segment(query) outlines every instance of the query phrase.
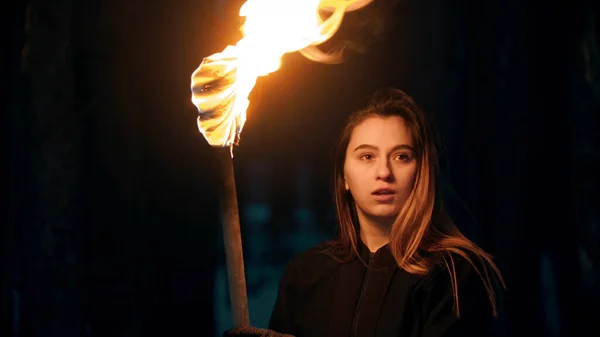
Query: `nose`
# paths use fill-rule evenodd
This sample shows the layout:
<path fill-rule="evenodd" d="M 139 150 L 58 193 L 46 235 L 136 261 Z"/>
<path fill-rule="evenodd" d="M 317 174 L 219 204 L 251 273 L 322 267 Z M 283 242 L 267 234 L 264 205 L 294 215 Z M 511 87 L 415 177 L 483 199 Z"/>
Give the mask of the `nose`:
<path fill-rule="evenodd" d="M 387 160 L 381 160 L 377 162 L 376 173 L 376 179 L 379 180 L 388 181 L 392 181 L 393 179 L 392 171 L 390 167 L 390 162 Z"/>

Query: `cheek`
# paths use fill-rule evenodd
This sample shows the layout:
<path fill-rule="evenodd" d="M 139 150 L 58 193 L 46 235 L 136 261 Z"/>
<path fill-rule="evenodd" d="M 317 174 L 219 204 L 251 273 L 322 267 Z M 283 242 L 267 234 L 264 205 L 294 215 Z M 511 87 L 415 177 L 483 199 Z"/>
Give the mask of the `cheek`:
<path fill-rule="evenodd" d="M 365 185 L 361 181 L 365 176 L 364 172 L 360 172 L 362 171 L 354 165 L 346 165 L 344 172 L 344 176 L 346 183 L 350 189 L 356 191 Z"/>
<path fill-rule="evenodd" d="M 416 177 L 416 169 L 413 169 L 408 176 L 406 180 L 406 183 L 409 188 L 413 188 L 412 187 L 414 184 Z"/>
<path fill-rule="evenodd" d="M 410 192 L 411 191 L 414 184 L 416 177 L 416 166 L 414 167 L 410 167 L 400 171 L 397 175 L 401 188 Z"/>

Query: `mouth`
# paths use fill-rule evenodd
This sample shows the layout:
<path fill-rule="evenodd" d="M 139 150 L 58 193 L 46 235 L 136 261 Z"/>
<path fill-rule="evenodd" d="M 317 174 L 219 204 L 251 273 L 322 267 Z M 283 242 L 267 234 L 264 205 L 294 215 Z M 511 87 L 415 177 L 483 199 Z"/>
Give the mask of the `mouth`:
<path fill-rule="evenodd" d="M 372 191 L 372 195 L 379 196 L 388 196 L 393 195 L 397 192 L 393 191 L 395 190 L 384 188 L 380 189 L 378 189 L 373 192 Z"/>
<path fill-rule="evenodd" d="M 378 189 L 373 192 L 372 193 L 373 199 L 378 203 L 382 203 L 386 204 L 393 203 L 395 199 L 395 195 L 396 193 L 394 190 L 386 188 L 381 188 L 383 189 Z"/>

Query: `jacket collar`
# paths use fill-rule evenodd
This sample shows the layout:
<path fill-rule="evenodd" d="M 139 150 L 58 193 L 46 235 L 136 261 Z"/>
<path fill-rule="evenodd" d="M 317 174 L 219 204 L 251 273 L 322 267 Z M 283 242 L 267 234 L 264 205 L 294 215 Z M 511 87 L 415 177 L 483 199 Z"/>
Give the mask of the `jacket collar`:
<path fill-rule="evenodd" d="M 396 262 L 389 248 L 389 243 L 385 245 L 380 248 L 375 252 L 371 252 L 369 249 L 360 237 L 360 235 L 357 235 L 357 249 L 360 256 L 364 262 L 368 263 L 370 267 L 390 269 L 395 269 L 397 266 Z"/>

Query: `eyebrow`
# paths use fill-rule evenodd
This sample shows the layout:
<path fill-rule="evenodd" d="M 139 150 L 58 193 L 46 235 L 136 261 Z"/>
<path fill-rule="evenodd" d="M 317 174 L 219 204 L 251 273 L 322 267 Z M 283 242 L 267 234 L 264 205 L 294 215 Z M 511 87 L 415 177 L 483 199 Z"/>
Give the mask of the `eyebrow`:
<path fill-rule="evenodd" d="M 404 149 L 409 150 L 414 152 L 414 148 L 412 146 L 405 144 L 400 144 L 395 146 L 394 146 L 391 151 L 392 152 L 397 150 Z M 354 149 L 354 151 L 357 151 L 363 149 L 378 150 L 378 147 L 373 145 L 367 144 L 361 144 Z"/>

